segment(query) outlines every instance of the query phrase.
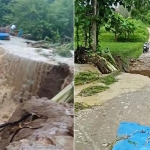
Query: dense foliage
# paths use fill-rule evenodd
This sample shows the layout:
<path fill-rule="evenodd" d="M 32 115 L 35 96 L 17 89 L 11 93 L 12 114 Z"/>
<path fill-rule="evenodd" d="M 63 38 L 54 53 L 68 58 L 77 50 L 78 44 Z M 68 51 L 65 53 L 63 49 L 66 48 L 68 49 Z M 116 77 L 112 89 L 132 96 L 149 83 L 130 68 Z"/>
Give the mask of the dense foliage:
<path fill-rule="evenodd" d="M 113 13 L 113 14 L 109 16 L 109 20 L 108 20 L 106 25 L 105 26 L 106 30 L 110 32 L 110 31 L 114 33 L 115 37 L 115 40 L 118 41 L 118 36 L 123 35 L 124 35 L 125 40 L 126 39 L 130 39 L 129 38 L 132 32 L 133 34 L 136 29 L 136 26 L 133 21 L 133 20 L 129 18 L 125 19 L 123 16 L 118 13 Z"/>
<path fill-rule="evenodd" d="M 84 38 L 84 45 L 81 45 L 87 47 L 88 47 L 95 51 L 98 50 L 100 39 L 99 40 L 99 35 L 100 27 L 101 27 L 106 23 L 107 23 L 109 16 L 114 13 L 117 7 L 117 5 L 121 5 L 125 7 L 128 11 L 132 11 L 139 9 L 141 6 L 141 1 L 139 0 L 136 1 L 126 0 L 82 0 L 75 0 L 75 25 L 76 29 L 75 35 L 76 47 L 82 46 L 80 45 L 80 41 L 81 33 Z M 130 34 L 134 32 L 135 28 L 135 27 L 131 21 L 129 20 L 124 20 L 124 24 L 123 22 L 122 25 L 126 31 L 124 34 L 128 38 Z M 142 1 L 142 6 L 146 7 L 149 3 L 149 0 L 144 0 L 146 1 Z M 121 17 L 120 19 L 119 17 L 117 21 L 121 22 L 120 21 Z M 111 24 L 111 29 L 115 26 L 114 25 L 112 26 Z M 139 13 L 136 14 L 139 15 Z M 80 36 L 79 34 L 80 31 Z"/>
<path fill-rule="evenodd" d="M 9 25 L 15 23 L 15 26 L 16 24 L 18 30 L 22 29 L 24 33 L 28 34 L 32 34 L 34 40 L 40 40 L 46 38 L 44 37 L 49 37 L 50 40 L 54 42 L 58 41 L 65 38 L 72 40 L 73 36 L 73 1 L 67 0 L 0 0 L 0 25 L 3 26 Z"/>
<path fill-rule="evenodd" d="M 148 40 L 149 33 L 146 27 L 147 27 L 142 21 L 138 20 L 133 20 L 133 22 L 136 26 L 137 29 L 135 30 L 134 34 L 131 34 L 129 38 L 130 39 L 125 39 L 123 35 L 122 35 L 118 37 L 118 42 L 114 41 L 114 34 L 111 32 L 107 32 L 105 29 L 105 27 L 102 27 L 100 31 L 101 34 L 98 36 L 100 36 L 101 44 L 100 42 L 101 50 L 106 50 L 104 49 L 109 48 L 113 57 L 120 56 L 125 59 L 126 57 L 128 60 L 132 58 L 132 59 L 137 58 L 142 54 L 142 51 L 143 43 Z"/>

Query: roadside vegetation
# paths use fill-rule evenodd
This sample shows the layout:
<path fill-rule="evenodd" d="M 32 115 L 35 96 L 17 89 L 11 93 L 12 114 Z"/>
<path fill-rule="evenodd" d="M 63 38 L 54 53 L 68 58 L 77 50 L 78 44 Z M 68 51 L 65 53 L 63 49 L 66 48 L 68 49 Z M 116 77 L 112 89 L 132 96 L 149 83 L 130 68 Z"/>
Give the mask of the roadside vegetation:
<path fill-rule="evenodd" d="M 88 83 L 90 83 L 99 79 L 100 79 L 100 74 L 96 72 L 92 72 L 88 71 L 86 72 L 80 72 L 79 74 L 75 75 L 75 85 L 82 85 Z"/>
<path fill-rule="evenodd" d="M 74 108 L 75 112 L 82 111 L 80 110 L 90 109 L 94 107 L 92 106 L 91 106 L 85 103 L 81 103 L 77 102 L 74 104 Z"/>
<path fill-rule="evenodd" d="M 142 22 L 139 20 L 132 20 L 135 25 L 136 28 L 133 34 L 132 32 L 128 39 L 124 38 L 126 37 L 121 34 L 120 37 L 119 35 L 117 41 L 116 41 L 114 33 L 112 31 L 108 32 L 105 28 L 105 26 L 102 26 L 99 32 L 100 32 L 99 36 L 100 44 L 99 44 L 97 52 L 100 52 L 106 49 L 107 48 L 109 49 L 113 57 L 117 56 L 121 56 L 122 58 L 126 58 L 131 59 L 138 58 L 142 53 L 143 43 L 149 40 L 148 39 L 149 34 L 147 29 L 147 25 L 146 25 Z M 80 45 L 84 45 L 84 38 L 82 34 L 82 31 L 81 33 L 79 32 L 80 39 L 79 43 Z"/>
<path fill-rule="evenodd" d="M 104 91 L 108 89 L 109 89 L 109 85 L 110 85 L 118 81 L 116 78 L 120 73 L 119 71 L 114 72 L 108 75 L 103 76 L 101 75 L 97 72 L 92 72 L 89 71 L 85 72 L 81 72 L 75 75 L 75 84 L 76 86 L 90 83 L 94 84 L 86 88 L 82 89 L 78 95 L 79 96 L 84 97 L 91 96 Z"/>
<path fill-rule="evenodd" d="M 107 0 L 95 1 L 79 0 L 75 0 L 75 34 L 74 32 L 75 40 L 75 63 L 85 64 L 88 63 L 93 63 L 103 75 L 105 73 L 105 77 L 98 76 L 94 73 L 80 73 L 75 76 L 75 85 L 80 85 L 89 83 L 94 82 L 99 83 L 104 83 L 105 87 L 99 86 L 89 87 L 81 91 L 80 96 L 90 96 L 96 93 L 106 90 L 106 86 L 107 87 L 117 81 L 115 77 L 112 73 L 117 70 L 127 72 L 129 63 L 131 59 L 137 59 L 142 53 L 143 44 L 148 41 L 149 34 L 147 29 L 150 23 L 150 12 L 149 10 L 150 6 L 148 0 L 144 1 L 137 0 L 136 2 L 127 0 L 123 1 Z"/>
<path fill-rule="evenodd" d="M 138 58 L 142 53 L 142 47 L 144 42 L 148 41 L 148 38 L 149 34 L 147 28 L 147 26 L 139 20 L 133 20 L 134 25 L 135 23 L 136 29 L 134 33 L 130 35 L 129 39 L 126 39 L 123 35 L 119 35 L 117 43 L 115 40 L 115 37 L 113 33 L 111 32 L 107 32 L 105 29 L 105 27 L 102 27 L 100 31 L 101 34 L 99 35 L 100 41 L 101 39 L 100 49 L 104 49 L 109 48 L 113 57 L 117 56 L 121 56 L 123 58 L 129 58 L 129 59 L 133 58 Z"/>
<path fill-rule="evenodd" d="M 120 74 L 120 73 L 121 72 L 117 71 L 105 76 L 102 76 L 100 73 L 96 72 L 87 71 L 85 72 L 81 72 L 75 75 L 75 85 L 81 85 L 93 82 L 98 82 L 103 83 L 107 85 L 111 85 L 112 83 L 117 82 L 116 76 Z"/>
<path fill-rule="evenodd" d="M 149 13 L 149 0 L 143 1 L 131 1 L 131 3 L 127 0 L 121 2 L 113 0 L 109 1 L 109 0 L 96 1 L 92 0 L 93 1 L 79 0 L 75 0 L 75 46 L 76 50 L 75 63 L 86 63 L 90 62 L 93 63 L 95 59 L 95 55 L 94 58 L 93 53 L 102 57 L 96 57 L 98 60 L 96 64 L 100 72 L 107 73 L 113 72 L 113 69 L 109 70 L 108 64 L 107 60 L 111 63 L 115 60 L 108 59 L 107 55 L 108 49 L 114 59 L 117 56 L 119 56 L 127 62 L 131 59 L 137 58 L 141 55 L 142 51 L 142 47 L 144 42 L 148 41 L 148 32 L 147 28 L 149 23 L 150 18 Z M 104 63 L 102 56 L 106 58 L 106 60 Z M 116 66 L 117 62 L 113 64 L 118 70 Z M 106 56 L 102 55 L 103 50 Z M 93 5 L 95 6 L 93 10 Z M 119 4 L 119 6 L 116 5 Z M 109 7 L 112 6 L 114 7 Z"/>
<path fill-rule="evenodd" d="M 86 96 L 91 96 L 104 91 L 109 88 L 108 86 L 104 86 L 100 85 L 101 86 L 91 86 L 86 88 L 82 90 L 81 91 L 79 94 L 79 96 L 88 97 Z"/>

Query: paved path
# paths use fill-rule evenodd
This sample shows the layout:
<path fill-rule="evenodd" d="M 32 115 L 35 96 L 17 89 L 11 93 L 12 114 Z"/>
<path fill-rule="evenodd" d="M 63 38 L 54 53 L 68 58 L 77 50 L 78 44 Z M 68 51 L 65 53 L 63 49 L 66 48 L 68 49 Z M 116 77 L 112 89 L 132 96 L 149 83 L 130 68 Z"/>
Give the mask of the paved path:
<path fill-rule="evenodd" d="M 105 143 L 109 143 L 113 142 L 114 139 L 115 141 L 117 129 L 121 121 L 127 121 L 136 122 L 145 125 L 150 126 L 150 85 L 148 85 L 143 88 L 135 92 L 131 92 L 121 95 L 110 100 L 105 103 L 104 105 L 96 107 L 94 109 L 81 112 L 77 115 L 75 123 L 75 136 L 76 134 L 75 141 L 75 145 L 76 149 L 74 150 L 104 150 L 107 148 L 102 146 Z"/>

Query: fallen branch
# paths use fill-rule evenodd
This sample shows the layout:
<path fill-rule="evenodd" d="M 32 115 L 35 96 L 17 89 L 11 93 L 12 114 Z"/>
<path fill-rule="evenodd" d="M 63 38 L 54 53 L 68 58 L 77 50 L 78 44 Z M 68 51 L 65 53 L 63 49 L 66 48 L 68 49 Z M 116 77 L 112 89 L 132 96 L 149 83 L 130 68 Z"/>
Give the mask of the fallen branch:
<path fill-rule="evenodd" d="M 121 136 L 123 137 L 118 137 L 110 144 L 109 145 L 109 149 L 112 150 L 114 145 L 119 141 L 128 139 L 136 133 L 138 132 L 142 133 L 143 131 L 136 130 L 136 131 L 129 135 Z"/>

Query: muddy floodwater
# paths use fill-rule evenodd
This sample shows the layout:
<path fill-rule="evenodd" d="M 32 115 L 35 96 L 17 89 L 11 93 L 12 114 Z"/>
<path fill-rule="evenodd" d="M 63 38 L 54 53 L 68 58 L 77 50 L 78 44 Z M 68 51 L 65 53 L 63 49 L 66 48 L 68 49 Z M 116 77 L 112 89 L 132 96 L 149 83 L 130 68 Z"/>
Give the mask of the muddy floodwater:
<path fill-rule="evenodd" d="M 94 96 L 84 97 L 79 96 L 77 95 L 81 92 L 80 91 L 90 86 L 100 85 L 104 85 L 103 84 L 95 82 L 89 83 L 91 84 L 80 85 L 75 87 L 75 101 L 78 102 L 82 102 L 86 103 L 90 105 L 101 104 L 107 101 L 108 100 L 121 95 L 125 93 L 132 92 L 133 92 L 149 84 L 150 84 L 150 79 L 148 77 L 136 74 L 122 73 L 121 75 L 117 76 L 118 82 L 114 83 L 114 84 L 109 86 L 109 89 L 103 92 L 93 95 Z"/>
<path fill-rule="evenodd" d="M 25 39 L 15 37 L 11 37 L 9 41 L 0 41 L 0 126 L 3 130 L 0 131 L 0 150 L 34 149 L 39 150 L 51 150 L 55 149 L 66 150 L 73 150 L 73 105 L 64 103 L 60 104 L 50 101 L 55 96 L 73 81 L 73 57 L 69 58 L 65 58 L 58 56 L 54 56 L 53 49 L 34 48 L 28 45 Z"/>
<path fill-rule="evenodd" d="M 47 50 L 45 49 L 41 49 L 49 54 L 48 56 L 42 55 L 37 52 L 37 48 L 33 48 L 29 46 L 26 42 L 27 40 L 20 38 L 15 37 L 11 37 L 9 42 L 4 40 L 0 41 L 0 98 L 0 123 L 7 121 L 12 114 L 15 109 L 18 105 L 18 104 L 28 100 L 33 96 L 36 96 L 40 98 L 45 97 L 50 99 L 58 93 L 65 87 L 73 80 L 73 58 L 63 58 L 59 56 L 53 56 L 53 53 L 51 49 Z"/>
<path fill-rule="evenodd" d="M 62 62 L 66 63 L 70 65 L 73 65 L 74 61 L 73 62 L 73 58 L 66 58 L 58 56 L 54 56 L 53 53 L 53 49 L 43 49 L 42 47 L 43 54 L 44 52 L 48 55 L 47 56 L 41 55 L 37 52 L 37 49 L 42 49 L 40 48 L 34 48 L 30 46 L 26 43 L 26 41 L 30 42 L 35 43 L 35 41 L 27 40 L 24 39 L 11 36 L 10 41 L 2 40 L 0 42 L 0 47 L 5 49 L 8 52 L 15 55 L 19 55 L 18 56 L 30 59 L 40 61 L 42 61 L 52 64 L 52 63 L 57 64 L 58 62 Z M 49 55 L 47 54 L 48 52 L 49 54 Z"/>

